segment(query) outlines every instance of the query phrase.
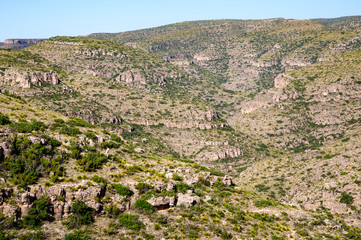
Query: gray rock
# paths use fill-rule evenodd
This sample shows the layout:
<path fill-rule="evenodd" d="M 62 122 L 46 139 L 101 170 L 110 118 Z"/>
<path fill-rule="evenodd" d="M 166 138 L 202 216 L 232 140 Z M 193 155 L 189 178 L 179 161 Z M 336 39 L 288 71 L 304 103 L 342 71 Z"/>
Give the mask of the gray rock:
<path fill-rule="evenodd" d="M 177 206 L 179 206 L 183 205 L 188 208 L 200 202 L 200 197 L 193 195 L 192 195 L 188 193 L 186 194 L 178 193 L 177 204 Z"/>

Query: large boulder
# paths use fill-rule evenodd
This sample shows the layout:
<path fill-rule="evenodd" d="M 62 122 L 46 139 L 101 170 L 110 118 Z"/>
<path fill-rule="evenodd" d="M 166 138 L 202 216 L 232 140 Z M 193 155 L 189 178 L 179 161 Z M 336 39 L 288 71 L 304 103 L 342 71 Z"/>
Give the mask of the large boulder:
<path fill-rule="evenodd" d="M 177 204 L 177 206 L 183 206 L 188 208 L 200 202 L 200 197 L 193 195 L 189 193 L 186 194 L 178 193 Z"/>
<path fill-rule="evenodd" d="M 174 198 L 176 197 L 166 196 L 164 197 L 153 197 L 146 202 L 150 203 L 153 206 L 158 210 L 160 210 L 167 209 L 171 207 L 174 207 L 176 199 Z"/>

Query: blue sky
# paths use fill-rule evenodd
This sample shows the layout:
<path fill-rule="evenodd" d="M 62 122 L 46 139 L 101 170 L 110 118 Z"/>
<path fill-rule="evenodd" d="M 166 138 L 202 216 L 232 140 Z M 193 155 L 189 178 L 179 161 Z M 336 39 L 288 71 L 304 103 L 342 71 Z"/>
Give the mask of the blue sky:
<path fill-rule="evenodd" d="M 159 26 L 183 21 L 217 19 L 262 19 L 279 17 L 300 19 L 317 18 L 328 18 L 355 15 L 361 15 L 361 0 L 355 0 L 257 0 L 101 0 L 97 1 L 92 0 L 0 0 L 0 41 L 9 38 L 47 38 L 53 36 L 66 35 L 75 36 L 98 32 L 119 32 Z"/>

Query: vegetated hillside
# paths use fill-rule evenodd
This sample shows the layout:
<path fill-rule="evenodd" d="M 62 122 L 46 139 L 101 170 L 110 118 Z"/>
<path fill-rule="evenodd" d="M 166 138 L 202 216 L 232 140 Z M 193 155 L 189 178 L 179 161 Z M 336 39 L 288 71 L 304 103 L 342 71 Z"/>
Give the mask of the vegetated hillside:
<path fill-rule="evenodd" d="M 10 50 L 3 51 L 2 83 L 4 90 L 21 95 L 34 104 L 56 111 L 68 116 L 78 117 L 94 124 L 100 124 L 105 128 L 118 128 L 112 124 L 124 121 L 133 124 L 132 128 L 137 132 L 144 130 L 163 140 L 166 146 L 171 148 L 176 156 L 186 157 L 207 165 L 226 169 L 232 174 L 237 174 L 236 168 L 246 162 L 251 154 L 255 161 L 263 156 L 264 152 L 256 152 L 253 146 L 261 143 L 241 133 L 234 131 L 214 108 L 185 89 L 192 88 L 195 82 L 189 83 L 187 78 L 177 76 L 188 76 L 185 72 L 172 64 L 165 62 L 149 53 L 112 42 L 82 38 L 76 38 L 56 37 L 22 51 Z M 216 161 L 235 157 L 239 159 L 232 168 Z M 153 146 L 153 150 L 161 151 L 157 146 Z M 171 74 L 175 75 L 174 79 L 167 77 Z M 125 129 L 118 129 L 119 133 L 123 133 Z M 36 68 L 32 66 L 34 62 L 38 63 Z M 51 79 L 43 79 L 45 75 Z M 29 55 L 28 59 L 22 55 Z"/>
<path fill-rule="evenodd" d="M 91 34 L 90 37 L 108 39 L 160 54 L 172 62 L 183 66 L 191 73 L 193 68 L 211 71 L 227 90 L 254 91 L 272 87 L 274 78 L 280 73 L 313 64 L 318 60 L 339 52 L 351 51 L 360 47 L 360 40 L 359 33 L 355 28 L 345 29 L 340 29 L 310 20 L 298 20 L 271 19 L 267 20 L 227 20 L 187 22 L 150 29 L 114 34 Z M 342 21 L 344 25 L 350 21 Z"/>
<path fill-rule="evenodd" d="M 103 239 L 159 239 L 163 238 L 178 239 L 290 239 L 360 239 L 360 169 L 359 154 L 361 74 L 360 39 L 356 28 L 343 29 L 325 22 L 272 19 L 253 21 L 228 20 L 191 22 L 114 35 L 129 46 L 110 41 L 74 37 L 56 37 L 22 50 L 4 50 L 0 52 L 0 82 L 2 89 L 0 100 L 1 141 L 0 153 L 2 181 L 1 194 L 3 215 L 0 219 L 5 239 L 28 233 L 29 237 L 71 239 L 76 237 Z M 358 20 L 352 18 L 334 22 L 349 24 Z M 37 233 L 29 233 L 31 228 L 42 229 Z"/>
<path fill-rule="evenodd" d="M 360 226 L 359 207 L 361 203 L 359 178 L 361 167 L 359 160 L 359 139 L 361 128 L 360 113 L 361 85 L 361 52 L 352 52 L 339 54 L 298 70 L 287 72 L 276 78 L 275 84 L 276 88 L 270 90 L 266 93 L 255 96 L 254 100 L 246 103 L 238 114 L 229 119 L 229 123 L 237 129 L 245 132 L 279 149 L 285 150 L 284 155 L 271 160 L 259 161 L 243 171 L 240 176 L 241 181 L 250 189 L 255 189 L 262 184 L 266 195 L 274 195 L 286 202 L 304 209 L 312 210 L 327 209 L 333 214 L 343 215 L 345 221 Z M 342 200 L 347 195 L 351 201 L 347 203 Z"/>
<path fill-rule="evenodd" d="M 248 191 L 244 191 L 241 185 L 234 185 L 232 178 L 225 176 L 221 171 L 204 167 L 189 160 L 163 156 L 142 150 L 132 142 L 141 140 L 145 133 L 129 132 L 120 135 L 115 131 L 108 131 L 76 118 L 69 118 L 57 113 L 44 110 L 27 102 L 15 94 L 8 95 L 0 94 L 1 151 L 0 159 L 1 169 L 1 201 L 0 236 L 5 239 L 17 238 L 22 239 L 34 238 L 41 239 L 104 239 L 115 238 L 132 239 L 136 238 L 157 239 L 164 238 L 199 239 L 219 238 L 224 239 L 258 237 L 260 238 L 316 237 L 340 235 L 346 238 L 356 236 L 358 230 L 344 223 L 338 229 L 339 216 L 328 213 L 314 213 L 300 209 L 296 209 L 271 198 L 266 198 Z M 327 234 L 321 231 L 325 228 L 326 221 L 330 230 Z M 315 223 L 312 228 L 307 228 L 308 220 Z"/>

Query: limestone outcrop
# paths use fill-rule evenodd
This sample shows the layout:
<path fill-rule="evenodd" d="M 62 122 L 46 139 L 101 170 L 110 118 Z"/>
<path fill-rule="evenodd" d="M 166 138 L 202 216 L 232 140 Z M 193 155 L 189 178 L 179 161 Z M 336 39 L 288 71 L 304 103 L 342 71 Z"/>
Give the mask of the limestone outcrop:
<path fill-rule="evenodd" d="M 2 85 L 18 86 L 22 88 L 31 88 L 31 86 L 41 86 L 45 83 L 51 84 L 52 85 L 56 85 L 60 84 L 60 81 L 57 74 L 53 72 L 39 72 L 41 71 L 33 72 L 21 72 L 14 69 L 7 69 L 5 72 L 3 79 L 0 83 L 2 82 Z"/>

